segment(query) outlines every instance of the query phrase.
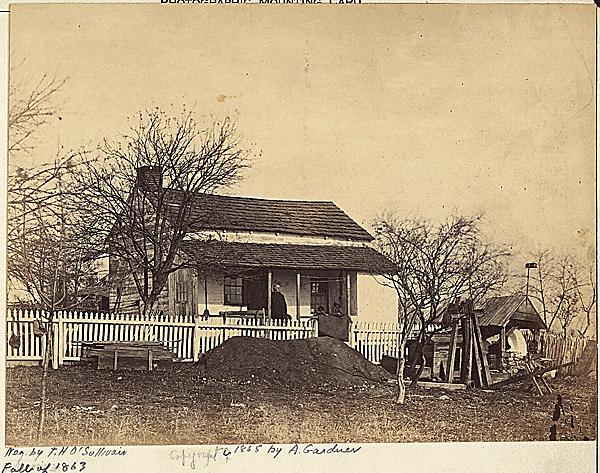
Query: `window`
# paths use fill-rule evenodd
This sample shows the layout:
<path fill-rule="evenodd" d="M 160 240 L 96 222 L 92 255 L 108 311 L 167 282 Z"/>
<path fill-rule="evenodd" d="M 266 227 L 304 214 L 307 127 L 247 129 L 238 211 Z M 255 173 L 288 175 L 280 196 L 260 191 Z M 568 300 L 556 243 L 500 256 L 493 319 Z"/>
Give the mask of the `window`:
<path fill-rule="evenodd" d="M 175 307 L 176 315 L 181 316 L 186 316 L 189 310 L 187 304 L 188 304 L 190 291 L 189 290 L 189 285 L 187 281 L 177 281 L 175 289 Z"/>
<path fill-rule="evenodd" d="M 237 278 L 225 277 L 224 282 L 224 304 L 227 305 L 243 306 L 243 278 Z"/>
<path fill-rule="evenodd" d="M 311 310 L 316 311 L 319 307 L 323 307 L 324 311 L 328 311 L 328 285 L 327 281 L 313 280 L 315 281 L 311 281 Z"/>
<path fill-rule="evenodd" d="M 188 290 L 186 282 L 177 282 L 176 285 L 176 301 L 185 303 L 188 302 Z"/>

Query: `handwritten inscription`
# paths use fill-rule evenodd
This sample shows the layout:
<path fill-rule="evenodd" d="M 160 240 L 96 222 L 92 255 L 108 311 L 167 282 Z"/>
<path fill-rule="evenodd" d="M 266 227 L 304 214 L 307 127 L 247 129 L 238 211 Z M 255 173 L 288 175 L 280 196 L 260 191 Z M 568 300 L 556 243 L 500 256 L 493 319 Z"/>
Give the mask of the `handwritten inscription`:
<path fill-rule="evenodd" d="M 4 455 L 5 461 L 0 473 L 22 473 L 45 472 L 82 472 L 86 470 L 92 458 L 119 457 L 127 456 L 127 450 L 120 447 L 115 448 L 82 446 L 80 447 L 50 447 L 40 448 L 34 447 L 26 449 L 7 448 Z"/>
<path fill-rule="evenodd" d="M 332 445 L 299 444 L 285 445 L 268 444 L 204 447 L 195 447 L 175 448 L 167 450 L 169 456 L 164 459 L 172 461 L 177 470 L 192 470 L 208 468 L 213 464 L 220 464 L 233 460 L 249 459 L 253 456 L 260 455 L 275 461 L 282 458 L 296 458 L 306 455 L 332 456 L 341 455 L 353 455 L 361 451 L 362 446 L 342 446 L 336 443 Z M 51 473 L 80 473 L 94 470 L 93 465 L 108 457 L 127 457 L 128 451 L 121 447 L 100 447 L 82 446 L 78 447 L 12 448 L 5 449 L 4 462 L 0 473 L 32 473 L 36 472 Z"/>
<path fill-rule="evenodd" d="M 178 463 L 182 466 L 193 470 L 207 467 L 212 463 L 228 463 L 232 458 L 239 457 L 245 457 L 260 454 L 276 459 L 286 455 L 320 455 L 355 454 L 361 450 L 361 446 L 342 447 L 337 444 L 330 446 L 319 446 L 312 444 L 303 445 L 295 444 L 290 447 L 277 446 L 273 444 L 265 445 L 239 445 L 231 447 L 227 447 L 217 446 L 213 448 L 199 448 L 175 449 L 170 452 L 170 459 Z"/>

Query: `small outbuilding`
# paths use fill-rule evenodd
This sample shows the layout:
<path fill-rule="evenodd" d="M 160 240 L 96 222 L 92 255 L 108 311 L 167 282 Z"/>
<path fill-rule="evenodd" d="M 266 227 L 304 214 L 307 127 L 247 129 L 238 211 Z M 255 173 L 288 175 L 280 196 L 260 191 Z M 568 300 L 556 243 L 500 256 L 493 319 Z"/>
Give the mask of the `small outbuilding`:
<path fill-rule="evenodd" d="M 535 342 L 539 341 L 540 330 L 546 329 L 547 327 L 528 297 L 524 295 L 514 295 L 510 296 L 502 296 L 490 298 L 485 304 L 480 313 L 479 322 L 483 339 L 497 338 L 497 355 L 501 356 L 509 351 L 508 343 L 512 341 L 512 345 L 518 344 L 523 338 L 521 334 L 516 332 L 525 329 L 531 331 L 527 339 Z M 510 346 L 514 351 L 518 346 Z M 531 346 L 537 346 L 536 342 Z"/>

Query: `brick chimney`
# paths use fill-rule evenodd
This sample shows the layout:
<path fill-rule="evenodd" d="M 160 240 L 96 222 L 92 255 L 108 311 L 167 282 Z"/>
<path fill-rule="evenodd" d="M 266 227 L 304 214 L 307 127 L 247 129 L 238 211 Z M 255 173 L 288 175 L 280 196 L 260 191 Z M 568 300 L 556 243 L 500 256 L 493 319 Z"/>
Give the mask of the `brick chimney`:
<path fill-rule="evenodd" d="M 162 179 L 162 171 L 160 166 L 144 166 L 137 169 L 137 185 L 140 189 L 145 190 L 157 190 L 161 188 L 163 184 Z"/>

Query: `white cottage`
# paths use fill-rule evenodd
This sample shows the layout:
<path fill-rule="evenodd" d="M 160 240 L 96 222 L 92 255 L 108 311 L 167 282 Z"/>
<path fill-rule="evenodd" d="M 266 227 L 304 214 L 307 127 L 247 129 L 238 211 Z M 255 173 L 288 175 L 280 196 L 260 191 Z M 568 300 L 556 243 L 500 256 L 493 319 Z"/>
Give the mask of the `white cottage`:
<path fill-rule="evenodd" d="M 210 219 L 195 219 L 196 225 L 188 234 L 182 248 L 189 264 L 172 275 L 158 303 L 158 309 L 179 315 L 194 316 L 209 312 L 212 316 L 224 311 L 247 310 L 264 310 L 267 318 L 270 314 L 272 287 L 277 283 L 286 300 L 288 314 L 295 320 L 315 314 L 319 308 L 331 313 L 335 302 L 340 306 L 342 314 L 349 314 L 355 320 L 393 322 L 397 321 L 397 296 L 394 290 L 381 284 L 382 280 L 379 275 L 393 269 L 391 263 L 370 245 L 373 237 L 332 202 L 314 201 L 292 201 L 203 194 L 195 196 L 193 211 L 210 215 Z M 122 311 L 135 306 L 135 290 L 131 287 L 120 287 L 118 297 Z M 206 242 L 207 232 L 216 237 Z"/>

